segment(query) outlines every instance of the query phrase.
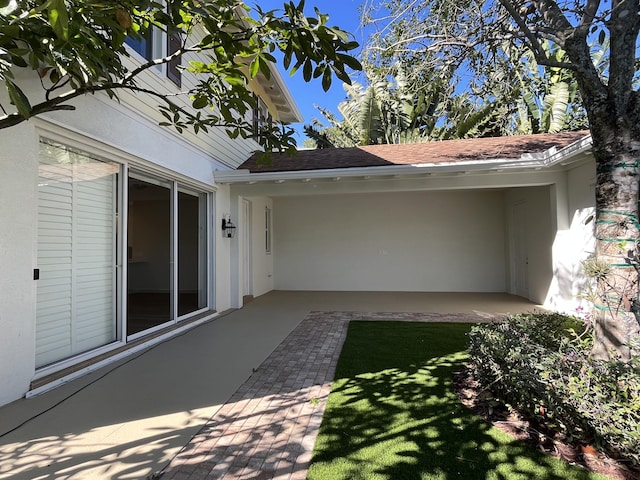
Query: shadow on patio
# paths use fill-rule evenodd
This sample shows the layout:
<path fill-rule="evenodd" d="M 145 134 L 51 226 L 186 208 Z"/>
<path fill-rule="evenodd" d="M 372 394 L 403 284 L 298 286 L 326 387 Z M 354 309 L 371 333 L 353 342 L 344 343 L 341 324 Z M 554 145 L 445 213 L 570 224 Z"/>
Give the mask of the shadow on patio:
<path fill-rule="evenodd" d="M 303 478 L 314 437 L 310 437 L 320 423 L 323 402 L 328 392 L 328 358 L 339 345 L 342 331 L 334 321 L 329 328 L 330 334 L 318 333 L 319 347 L 314 349 L 314 339 L 306 333 L 301 337 L 292 334 L 270 358 L 269 355 L 311 310 L 372 311 L 474 312 L 478 314 L 532 310 L 535 306 L 519 298 L 500 294 L 429 294 L 345 292 L 271 292 L 241 309 L 203 325 L 118 364 L 100 370 L 36 398 L 15 402 L 0 409 L 0 478 L 24 479 L 49 478 L 141 479 L 162 469 L 187 444 L 162 478 L 169 478 L 182 467 L 203 472 L 215 468 L 238 472 L 240 467 L 263 471 L 268 479 L 275 472 L 289 471 L 293 478 Z M 292 379 L 282 366 L 305 360 L 314 368 L 303 377 L 297 367 Z M 225 457 L 220 461 L 211 459 L 213 451 Z M 214 415 L 214 423 L 206 423 Z"/>

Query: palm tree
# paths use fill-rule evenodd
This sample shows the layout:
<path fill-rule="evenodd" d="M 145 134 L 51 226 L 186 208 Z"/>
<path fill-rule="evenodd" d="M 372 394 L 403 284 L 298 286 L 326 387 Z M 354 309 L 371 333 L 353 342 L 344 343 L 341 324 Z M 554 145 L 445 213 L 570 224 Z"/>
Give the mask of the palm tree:
<path fill-rule="evenodd" d="M 517 80 L 515 93 L 517 111 L 514 116 L 516 133 L 555 133 L 566 130 L 575 130 L 588 128 L 586 116 L 581 104 L 578 87 L 570 71 L 552 67 L 545 67 L 543 76 L 539 74 L 540 68 L 529 50 L 522 53 L 518 64 L 519 68 L 514 68 L 514 74 Z M 555 45 L 545 41 L 545 48 L 549 53 L 549 57 L 554 59 L 559 63 L 564 60 L 565 52 Z M 509 58 L 517 58 L 512 54 Z"/>
<path fill-rule="evenodd" d="M 442 72 L 435 73 L 419 87 L 409 82 L 402 68 L 396 67 L 395 77 L 387 76 L 371 67 L 366 71 L 369 80 L 367 87 L 357 82 L 344 86 L 347 98 L 337 106 L 342 120 L 324 108 L 316 106 L 331 125 L 326 127 L 316 120 L 311 126 L 306 126 L 305 131 L 308 137 L 314 140 L 319 148 L 398 143 L 410 143 L 488 135 L 492 130 L 496 115 L 492 104 L 487 104 L 480 108 L 468 94 L 453 94 L 454 84 L 450 78 L 443 79 Z"/>

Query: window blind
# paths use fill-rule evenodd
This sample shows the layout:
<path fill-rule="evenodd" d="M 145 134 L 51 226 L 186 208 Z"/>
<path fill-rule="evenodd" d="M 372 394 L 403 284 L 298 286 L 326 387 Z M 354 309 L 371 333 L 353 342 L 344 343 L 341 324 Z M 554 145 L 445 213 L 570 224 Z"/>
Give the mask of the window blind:
<path fill-rule="evenodd" d="M 116 339 L 116 234 L 115 221 L 117 186 L 119 165 L 98 160 L 55 143 L 42 141 L 40 151 L 38 198 L 38 266 L 41 275 L 37 283 L 36 345 L 36 366 L 40 367 L 107 344 Z"/>

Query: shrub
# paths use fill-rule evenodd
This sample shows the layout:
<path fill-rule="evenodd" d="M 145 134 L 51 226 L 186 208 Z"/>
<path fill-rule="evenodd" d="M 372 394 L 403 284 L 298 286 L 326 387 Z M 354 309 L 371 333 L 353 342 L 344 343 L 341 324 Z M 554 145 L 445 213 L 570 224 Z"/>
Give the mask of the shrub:
<path fill-rule="evenodd" d="M 616 361 L 596 361 L 589 357 L 592 346 L 592 338 L 582 320 L 560 314 L 534 313 L 509 317 L 505 322 L 475 325 L 470 332 L 470 355 L 472 369 L 478 381 L 500 401 L 510 405 L 526 416 L 535 417 L 566 435 L 569 439 L 591 441 L 613 456 L 627 458 L 636 464 L 640 463 L 640 358 L 635 357 L 628 363 Z"/>

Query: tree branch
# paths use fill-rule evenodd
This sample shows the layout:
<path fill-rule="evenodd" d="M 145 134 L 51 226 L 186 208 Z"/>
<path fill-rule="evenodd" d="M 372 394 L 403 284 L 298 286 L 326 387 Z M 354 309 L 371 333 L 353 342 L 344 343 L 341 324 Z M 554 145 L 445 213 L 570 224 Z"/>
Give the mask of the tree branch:
<path fill-rule="evenodd" d="M 610 78 L 609 91 L 615 105 L 615 113 L 618 119 L 626 115 L 631 92 L 633 91 L 633 80 L 635 72 L 635 59 L 639 27 L 639 19 L 640 7 L 637 1 L 619 0 L 614 2 L 609 23 L 611 32 L 610 55 Z"/>
<path fill-rule="evenodd" d="M 586 27 L 588 29 L 593 23 L 596 17 L 601 1 L 602 0 L 587 0 L 587 3 L 585 7 L 584 12 L 581 18 L 580 23 L 578 28 L 582 28 Z"/>
<path fill-rule="evenodd" d="M 509 14 L 511 18 L 516 24 L 525 37 L 528 42 L 536 60 L 540 65 L 542 61 L 548 60 L 548 57 L 537 37 L 528 26 L 525 20 L 516 9 L 511 0 L 499 0 L 500 3 Z"/>

